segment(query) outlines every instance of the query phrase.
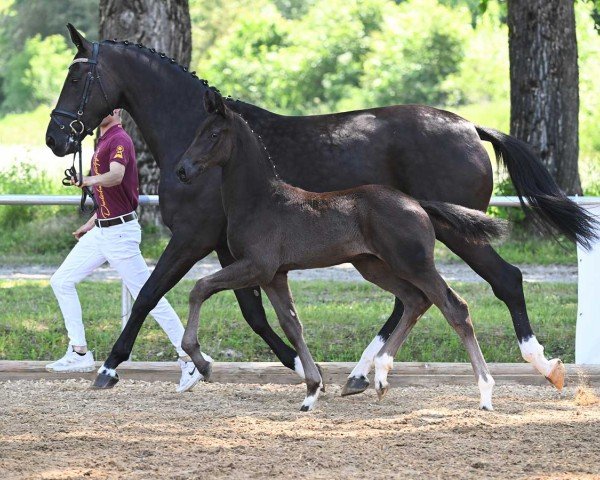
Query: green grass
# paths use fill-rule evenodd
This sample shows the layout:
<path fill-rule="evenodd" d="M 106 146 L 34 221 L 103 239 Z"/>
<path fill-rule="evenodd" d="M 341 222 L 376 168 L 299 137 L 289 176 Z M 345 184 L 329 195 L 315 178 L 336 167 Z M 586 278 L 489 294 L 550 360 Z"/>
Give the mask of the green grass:
<path fill-rule="evenodd" d="M 6 266 L 35 265 L 59 265 L 77 242 L 71 234 L 77 228 L 87 221 L 88 216 L 83 216 L 79 214 L 76 207 L 29 207 L 38 209 L 31 221 L 11 227 L 0 225 L 0 265 Z M 141 246 L 142 253 L 148 260 L 157 260 L 165 248 L 169 240 L 167 233 L 152 226 L 144 226 L 143 240 Z M 3 210 L 16 207 L 0 206 L 0 219 L 2 218 Z M 43 209 L 44 213 L 39 212 Z"/>
<path fill-rule="evenodd" d="M 37 209 L 29 222 L 1 228 L 0 243 L 0 265 L 59 265 L 76 242 L 70 233 L 85 222 L 87 217 L 80 216 L 75 207 L 32 207 Z M 563 247 L 551 239 L 538 238 L 527 232 L 514 228 L 509 238 L 494 244 L 501 256 L 511 263 L 548 265 L 553 264 L 574 265 L 576 261 L 576 247 L 570 244 Z M 145 226 L 141 247 L 142 253 L 147 260 L 156 261 L 168 243 L 169 237 L 165 231 L 152 226 Z M 454 263 L 463 262 L 442 244 L 438 242 L 436 246 L 436 258 L 438 262 Z M 0 218 L 2 218 L 4 209 L 17 208 L 0 206 Z"/>
<path fill-rule="evenodd" d="M 305 327 L 305 335 L 315 359 L 322 361 L 356 361 L 363 350 L 388 317 L 393 305 L 391 296 L 366 283 L 294 282 L 292 286 L 300 316 Z M 50 360 L 64 354 L 66 335 L 62 318 L 51 289 L 46 281 L 5 281 L 0 281 L 0 359 L 15 359 Z M 236 352 L 235 359 L 242 361 L 272 361 L 276 360 L 264 342 L 254 334 L 243 319 L 231 292 L 222 292 L 210 299 L 203 307 L 200 334 L 202 349 L 218 360 L 227 360 L 226 350 Z M 568 284 L 525 284 L 525 290 L 534 330 L 549 356 L 560 356 L 567 362 L 574 361 L 574 343 L 577 300 L 576 286 Z M 469 302 L 476 331 L 486 359 L 491 362 L 521 362 L 508 310 L 493 295 L 487 285 L 454 283 L 453 287 Z M 99 360 L 105 358 L 120 329 L 120 282 L 83 282 L 78 288 L 82 302 L 88 342 Z M 422 317 L 397 357 L 398 361 L 427 361 L 460 362 L 468 361 L 466 354 L 456 335 L 434 307 Z M 135 360 L 172 360 L 175 354 L 165 335 L 150 318 L 143 328 L 133 353 Z M 182 319 L 187 317 L 187 297 L 193 282 L 184 280 L 167 296 Z M 278 324 L 271 307 L 266 304 L 270 325 Z M 275 330 L 282 335 L 278 325 Z"/>
<path fill-rule="evenodd" d="M 548 238 L 537 238 L 530 233 L 525 232 L 518 230 L 512 232 L 510 237 L 503 241 L 493 243 L 494 247 L 501 257 L 513 264 L 536 265 L 576 265 L 577 255 L 576 247 L 570 243 L 560 243 Z M 445 245 L 440 242 L 436 242 L 435 255 L 436 262 L 443 263 L 461 263 L 464 261 L 449 250 Z"/>

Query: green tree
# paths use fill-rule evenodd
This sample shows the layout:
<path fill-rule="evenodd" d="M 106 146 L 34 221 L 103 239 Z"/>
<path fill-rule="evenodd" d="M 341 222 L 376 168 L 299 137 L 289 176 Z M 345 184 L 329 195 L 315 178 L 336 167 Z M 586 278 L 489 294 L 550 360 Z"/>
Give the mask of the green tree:
<path fill-rule="evenodd" d="M 26 41 L 23 50 L 10 58 L 6 64 L 6 71 L 2 85 L 3 101 L 0 110 L 5 113 L 10 112 L 21 112 L 31 110 L 41 104 L 50 104 L 54 102 L 57 94 L 61 88 L 66 70 L 73 56 L 71 49 L 67 45 L 63 37 L 59 35 L 53 35 L 42 39 L 39 34 Z"/>
<path fill-rule="evenodd" d="M 365 103 L 373 105 L 382 105 L 400 103 L 419 103 L 441 105 L 445 103 L 450 93 L 444 86 L 444 82 L 449 76 L 458 72 L 463 58 L 464 27 L 470 20 L 463 12 L 445 7 L 432 0 L 425 0 L 418 2 L 408 2 L 398 5 L 397 12 L 387 15 L 381 31 L 377 33 L 372 45 L 372 49 L 364 65 L 364 74 L 360 82 L 365 96 Z"/>
<path fill-rule="evenodd" d="M 298 19 L 287 19 L 271 4 L 267 4 L 257 13 L 246 12 L 242 20 L 230 26 L 229 30 L 212 47 L 209 56 L 202 64 L 209 79 L 226 93 L 230 93 L 243 99 L 288 113 L 306 113 L 332 110 L 340 100 L 346 96 L 349 89 L 358 86 L 362 72 L 364 56 L 369 52 L 370 34 L 379 28 L 383 18 L 383 10 L 388 2 L 384 0 L 350 1 L 333 0 L 317 3 Z"/>

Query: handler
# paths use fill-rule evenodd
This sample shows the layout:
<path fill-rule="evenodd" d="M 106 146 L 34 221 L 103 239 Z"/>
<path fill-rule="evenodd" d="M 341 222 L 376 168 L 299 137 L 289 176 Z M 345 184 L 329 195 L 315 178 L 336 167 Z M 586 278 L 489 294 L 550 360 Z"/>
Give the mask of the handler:
<path fill-rule="evenodd" d="M 140 252 L 141 230 L 135 211 L 139 201 L 138 176 L 134 146 L 131 139 L 121 126 L 120 110 L 116 109 L 100 123 L 100 135 L 91 165 L 92 176 L 83 177 L 82 186 L 91 186 L 98 205 L 97 210 L 87 222 L 73 233 L 78 242 L 52 277 L 50 282 L 62 312 L 69 338 L 69 344 L 66 354 L 59 360 L 47 365 L 46 370 L 54 372 L 89 372 L 95 369 L 93 354 L 88 350 L 82 318 L 82 311 L 75 285 L 107 261 L 119 273 L 131 295 L 135 298 L 151 274 Z M 202 377 L 181 347 L 184 328 L 176 313 L 166 299 L 162 298 L 150 313 L 166 333 L 179 354 L 179 363 L 182 373 L 177 392 L 189 391 Z M 76 184 L 75 178 L 70 182 Z"/>

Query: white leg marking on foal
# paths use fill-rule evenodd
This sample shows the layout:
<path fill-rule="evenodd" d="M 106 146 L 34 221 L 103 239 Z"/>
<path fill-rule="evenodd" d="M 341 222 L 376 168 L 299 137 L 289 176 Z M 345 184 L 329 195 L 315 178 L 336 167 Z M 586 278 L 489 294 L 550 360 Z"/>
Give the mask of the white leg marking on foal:
<path fill-rule="evenodd" d="M 302 407 L 303 409 L 307 409 L 309 411 L 313 410 L 314 407 L 318 398 L 320 391 L 320 387 L 314 394 L 306 397 L 303 402 Z"/>
<path fill-rule="evenodd" d="M 548 376 L 554 366 L 551 362 L 546 359 L 544 355 L 544 348 L 537 340 L 535 336 L 531 336 L 526 340 L 519 344 L 522 356 L 526 361 L 530 363 L 544 376 Z"/>
<path fill-rule="evenodd" d="M 99 368 L 98 373 L 101 374 L 108 375 L 114 378 L 115 377 L 117 376 L 116 370 L 107 368 L 104 365 Z"/>
<path fill-rule="evenodd" d="M 300 359 L 297 355 L 294 360 L 294 369 L 295 371 L 300 377 L 304 379 L 305 375 L 303 367 Z"/>
<path fill-rule="evenodd" d="M 487 381 L 480 375 L 478 382 L 478 386 L 480 391 L 480 408 L 489 411 L 493 410 L 492 401 L 492 394 L 495 382 L 491 375 L 488 372 L 487 377 Z"/>
<path fill-rule="evenodd" d="M 373 365 L 374 358 L 381 349 L 385 342 L 381 336 L 377 335 L 366 348 L 362 354 L 360 360 L 354 368 L 349 377 L 367 377 Z"/>
<path fill-rule="evenodd" d="M 389 371 L 393 368 L 393 357 L 386 353 L 385 353 L 375 358 L 375 389 L 386 388 L 388 385 L 387 376 Z"/>

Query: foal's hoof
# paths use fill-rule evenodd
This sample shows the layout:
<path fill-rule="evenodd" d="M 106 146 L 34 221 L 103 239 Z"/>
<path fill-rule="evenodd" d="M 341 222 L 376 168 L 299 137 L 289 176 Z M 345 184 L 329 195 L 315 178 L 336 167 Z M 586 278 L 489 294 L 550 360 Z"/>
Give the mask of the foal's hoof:
<path fill-rule="evenodd" d="M 559 392 L 562 391 L 565 382 L 566 370 L 565 366 L 560 359 L 553 359 L 549 361 L 555 365 L 547 376 L 546 375 L 547 380 L 555 386 Z"/>
<path fill-rule="evenodd" d="M 370 383 L 367 377 L 363 376 L 358 377 L 349 377 L 345 384 L 341 393 L 341 397 L 348 396 L 363 393 L 368 388 Z"/>
<path fill-rule="evenodd" d="M 104 389 L 110 389 L 114 387 L 119 381 L 118 373 L 117 375 L 116 372 L 114 377 L 110 375 L 103 373 L 98 373 L 97 377 L 93 383 L 89 388 L 97 390 Z"/>
<path fill-rule="evenodd" d="M 378 398 L 378 400 L 380 403 L 387 392 L 389 388 L 389 384 L 386 384 L 385 386 L 380 383 L 376 387 L 376 391 Z"/>

